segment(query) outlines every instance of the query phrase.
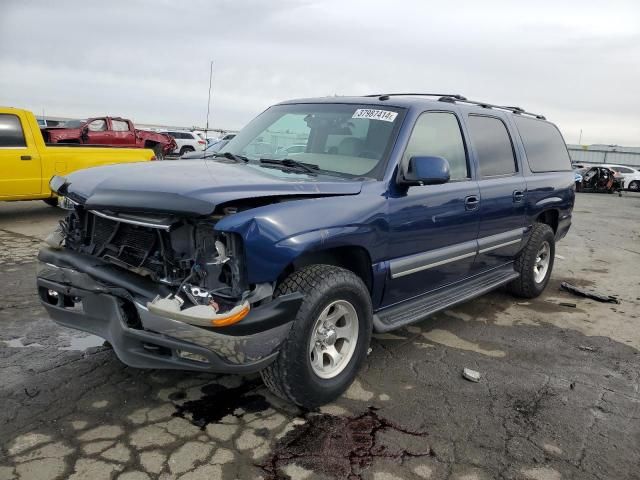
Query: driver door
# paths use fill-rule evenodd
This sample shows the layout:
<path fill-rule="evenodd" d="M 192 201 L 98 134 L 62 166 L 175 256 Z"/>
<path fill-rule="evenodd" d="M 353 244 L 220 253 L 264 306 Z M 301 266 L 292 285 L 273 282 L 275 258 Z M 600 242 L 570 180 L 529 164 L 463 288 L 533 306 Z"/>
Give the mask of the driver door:
<path fill-rule="evenodd" d="M 110 145 L 112 144 L 106 118 L 98 118 L 92 120 L 86 124 L 83 130 L 84 143 L 92 145 Z"/>
<path fill-rule="evenodd" d="M 458 116 L 454 111 L 426 111 L 418 118 L 402 159 L 403 164 L 414 156 L 439 156 L 446 159 L 450 164 L 451 181 L 438 185 L 412 186 L 389 198 L 388 222 L 389 226 L 388 240 L 390 273 L 383 296 L 382 306 L 388 306 L 459 281 L 469 276 L 476 255 L 479 224 L 479 204 L 480 200 L 478 183 L 474 179 Z"/>

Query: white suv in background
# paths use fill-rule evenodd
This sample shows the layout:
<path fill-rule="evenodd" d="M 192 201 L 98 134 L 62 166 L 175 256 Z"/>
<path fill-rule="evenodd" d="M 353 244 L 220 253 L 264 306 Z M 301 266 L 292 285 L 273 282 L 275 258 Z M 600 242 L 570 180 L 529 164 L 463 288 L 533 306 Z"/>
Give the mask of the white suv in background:
<path fill-rule="evenodd" d="M 602 164 L 603 167 L 606 167 L 614 171 L 620 175 L 623 179 L 623 183 L 622 188 L 637 192 L 640 191 L 640 169 L 634 167 L 623 165 Z"/>
<path fill-rule="evenodd" d="M 191 152 L 200 151 L 204 151 L 207 142 L 197 134 L 189 131 L 166 131 L 165 133 L 171 136 L 175 141 L 177 145 L 176 149 L 171 154 L 182 155 Z"/>

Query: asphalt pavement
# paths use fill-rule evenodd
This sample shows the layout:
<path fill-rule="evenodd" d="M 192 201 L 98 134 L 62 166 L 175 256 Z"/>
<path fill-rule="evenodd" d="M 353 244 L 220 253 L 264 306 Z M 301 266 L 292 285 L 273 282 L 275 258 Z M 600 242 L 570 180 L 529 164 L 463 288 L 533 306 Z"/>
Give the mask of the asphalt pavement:
<path fill-rule="evenodd" d="M 428 479 L 484 480 L 497 478 L 539 480 L 640 479 L 640 195 L 578 194 L 572 230 L 559 245 L 551 283 L 540 298 L 524 301 L 499 290 L 398 331 L 375 336 L 365 367 L 349 391 L 338 401 L 310 413 L 273 398 L 257 378 L 136 369 L 123 366 L 100 338 L 56 326 L 40 307 L 35 292 L 35 256 L 40 243 L 60 218 L 61 212 L 40 202 L 0 203 L 0 479 L 200 479 L 271 478 Z M 601 303 L 559 290 L 562 281 L 620 298 L 620 304 Z M 478 384 L 461 377 L 464 367 L 480 372 Z"/>

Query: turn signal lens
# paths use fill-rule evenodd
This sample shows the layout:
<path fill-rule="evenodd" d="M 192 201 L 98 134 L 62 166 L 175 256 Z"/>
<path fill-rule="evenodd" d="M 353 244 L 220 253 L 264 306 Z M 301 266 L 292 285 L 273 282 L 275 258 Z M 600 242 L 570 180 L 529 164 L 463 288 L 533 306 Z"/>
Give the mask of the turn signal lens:
<path fill-rule="evenodd" d="M 236 323 L 246 317 L 250 310 L 250 308 L 248 305 L 232 316 L 221 319 L 211 321 L 212 325 L 218 327 L 224 326 L 228 326 Z"/>

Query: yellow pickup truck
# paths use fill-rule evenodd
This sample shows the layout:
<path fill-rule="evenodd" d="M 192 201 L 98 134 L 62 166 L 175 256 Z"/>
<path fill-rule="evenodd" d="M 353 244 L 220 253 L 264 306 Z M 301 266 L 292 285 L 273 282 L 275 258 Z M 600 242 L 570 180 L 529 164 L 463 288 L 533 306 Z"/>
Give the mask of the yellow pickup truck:
<path fill-rule="evenodd" d="M 0 201 L 31 200 L 44 200 L 47 204 L 55 205 L 57 200 L 49 188 L 49 180 L 54 175 L 63 175 L 79 169 L 102 165 L 155 160 L 154 152 L 148 149 L 134 148 L 116 148 L 47 144 L 46 145 L 35 117 L 30 111 L 14 108 L 0 107 Z"/>

